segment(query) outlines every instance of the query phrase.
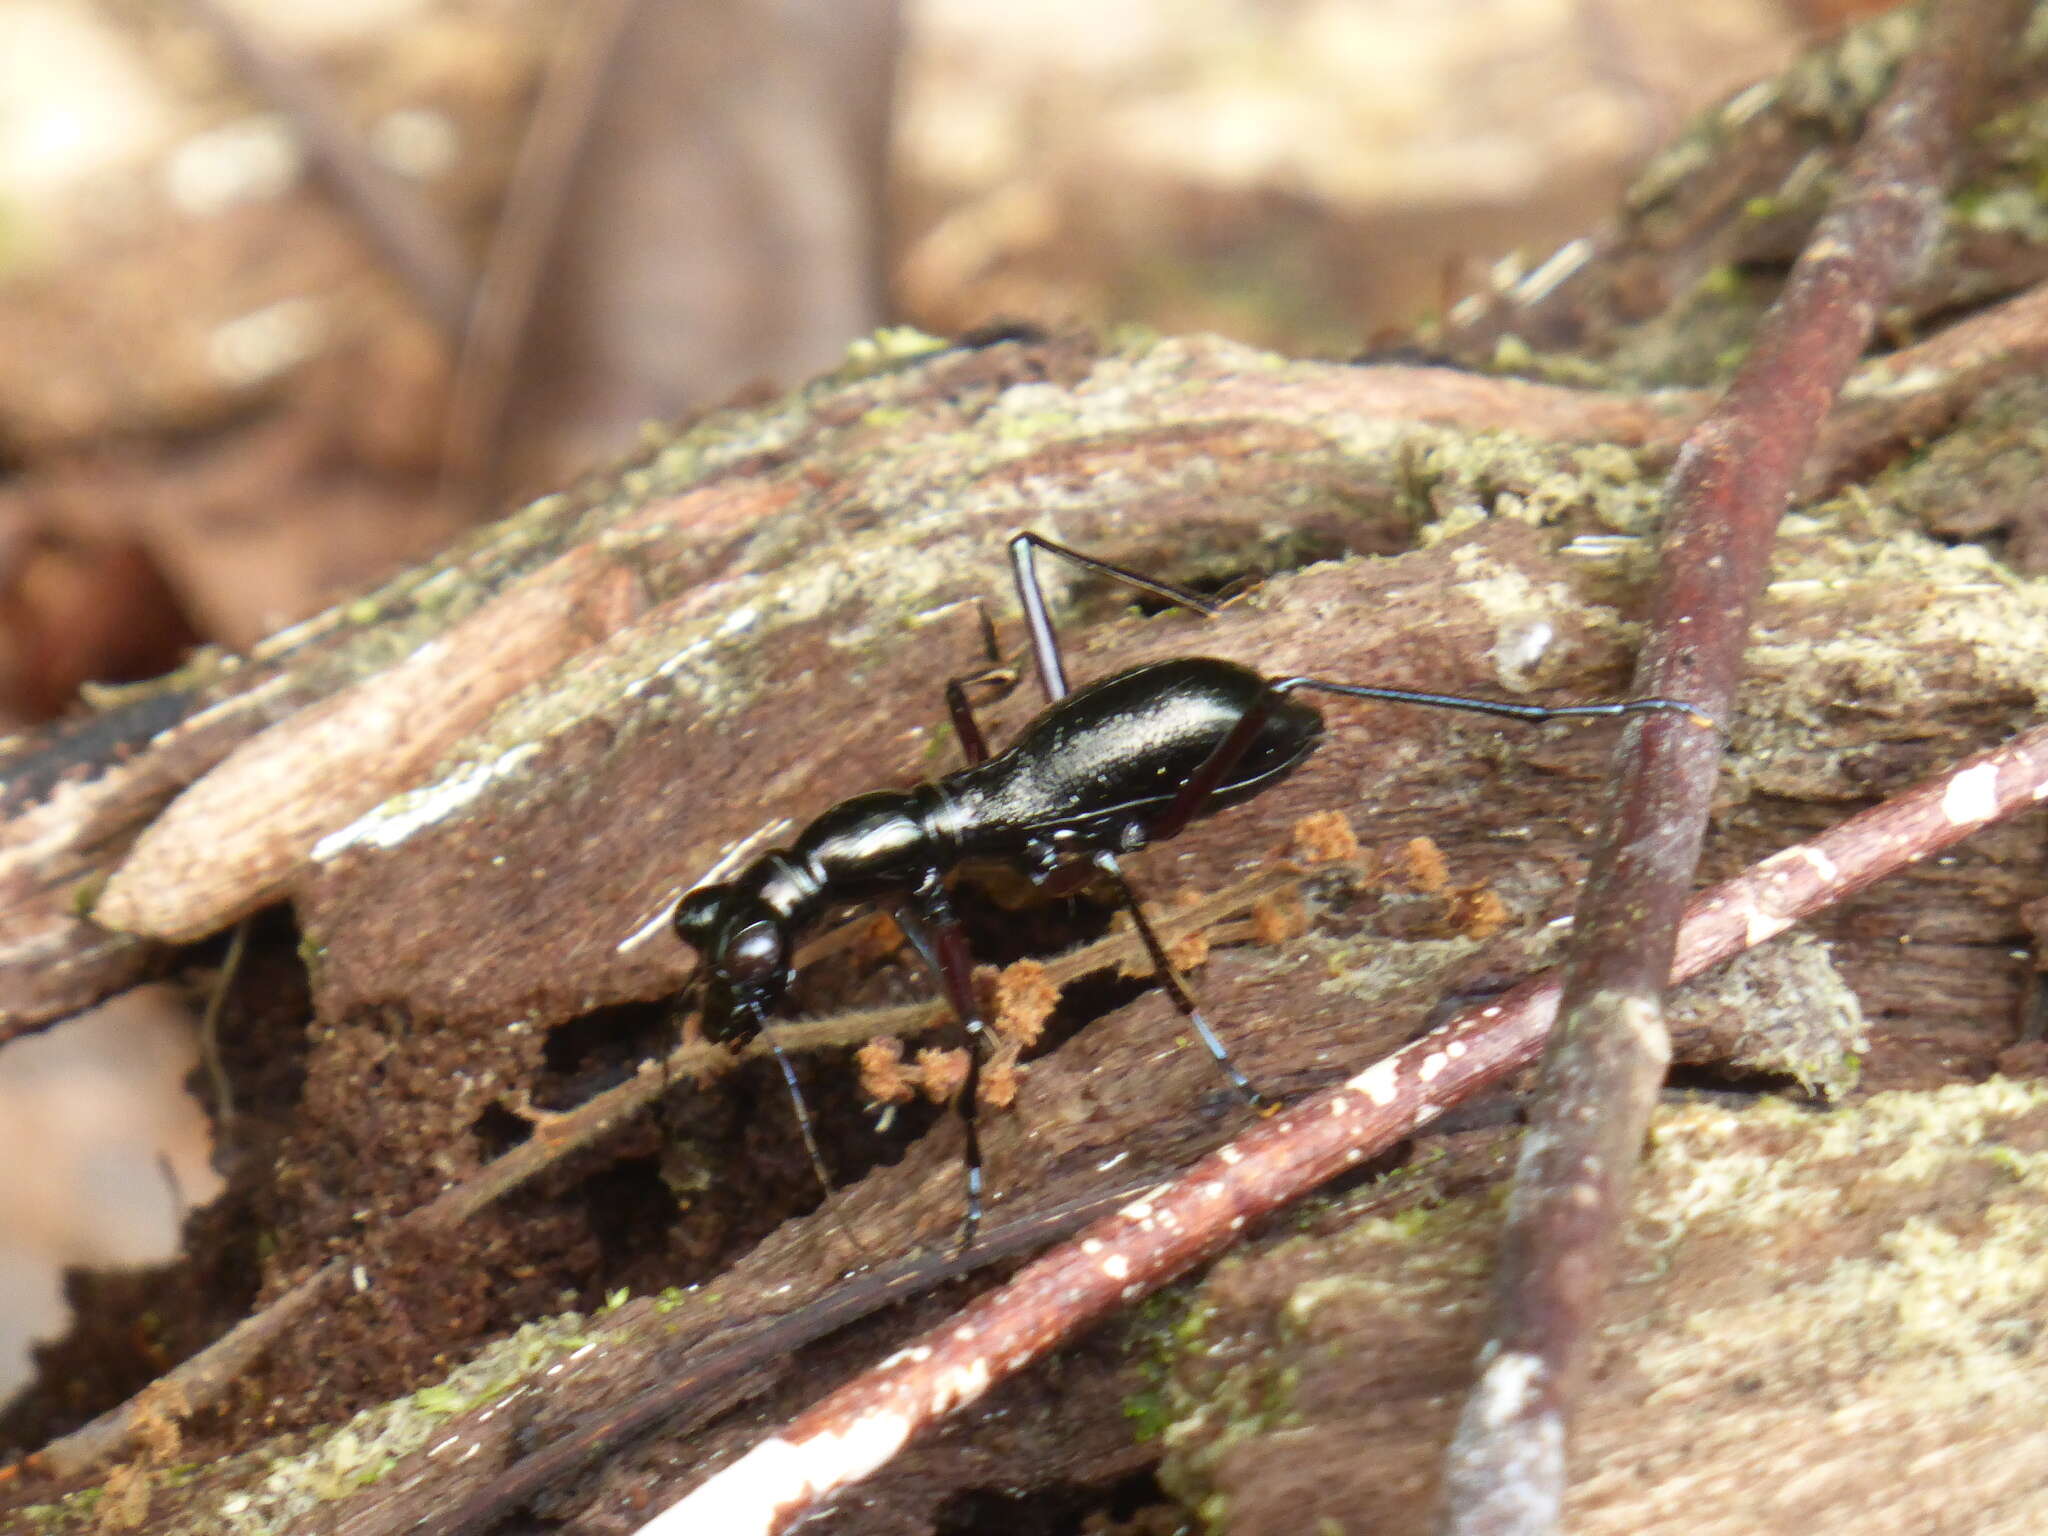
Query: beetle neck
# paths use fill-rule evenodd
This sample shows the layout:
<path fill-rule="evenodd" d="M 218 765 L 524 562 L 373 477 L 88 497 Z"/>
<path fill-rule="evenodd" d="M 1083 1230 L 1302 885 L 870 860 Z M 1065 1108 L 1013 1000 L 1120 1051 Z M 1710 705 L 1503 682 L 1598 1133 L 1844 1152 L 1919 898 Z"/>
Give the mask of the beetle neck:
<path fill-rule="evenodd" d="M 782 850 L 770 850 L 758 859 L 750 872 L 754 896 L 776 919 L 786 932 L 793 932 L 809 924 L 819 916 L 825 904 L 825 884 L 817 871 Z"/>

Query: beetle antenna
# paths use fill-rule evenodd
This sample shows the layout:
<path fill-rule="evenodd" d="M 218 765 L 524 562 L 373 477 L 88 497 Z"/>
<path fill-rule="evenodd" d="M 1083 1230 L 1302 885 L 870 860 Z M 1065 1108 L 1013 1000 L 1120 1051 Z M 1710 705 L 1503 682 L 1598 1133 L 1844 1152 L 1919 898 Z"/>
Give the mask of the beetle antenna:
<path fill-rule="evenodd" d="M 1549 706 L 1336 682 L 1312 677 L 1296 676 L 1275 681 L 1271 686 L 1276 693 L 1310 690 L 1350 697 L 1472 712 L 1528 721 L 1617 716 L 1655 711 L 1681 713 L 1703 728 L 1718 731 L 1718 722 L 1697 707 L 1680 700 L 1652 697 L 1574 705 Z"/>

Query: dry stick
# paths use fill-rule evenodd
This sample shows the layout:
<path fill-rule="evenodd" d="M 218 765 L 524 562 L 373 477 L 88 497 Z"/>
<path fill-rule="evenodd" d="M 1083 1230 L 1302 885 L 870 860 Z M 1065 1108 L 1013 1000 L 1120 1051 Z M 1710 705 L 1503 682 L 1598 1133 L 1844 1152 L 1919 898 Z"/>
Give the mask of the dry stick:
<path fill-rule="evenodd" d="M 462 336 L 470 305 L 472 275 L 459 243 L 439 213 L 407 184 L 367 154 L 331 94 L 316 78 L 268 45 L 240 17 L 211 0 L 183 0 L 185 10 L 214 37 L 240 74 L 286 112 L 301 135 L 314 169 L 331 187 L 341 204 L 356 215 L 367 234 L 442 335 L 453 342 Z"/>
<path fill-rule="evenodd" d="M 682 1081 L 706 1078 L 730 1067 L 734 1055 L 719 1045 L 693 1041 L 572 1110 L 539 1118 L 533 1136 L 422 1206 L 397 1219 L 387 1231 L 386 1239 L 453 1228 L 572 1153 L 605 1135 Z M 358 1262 L 353 1256 L 334 1259 L 298 1281 L 218 1339 L 172 1369 L 147 1391 L 173 1386 L 189 1414 L 207 1407 L 250 1370 L 273 1345 L 337 1296 Z M 947 1015 L 943 1001 L 864 1012 L 776 1027 L 783 1048 L 793 1051 L 859 1043 L 884 1034 L 910 1034 L 937 1027 Z M 36 1467 L 60 1477 L 78 1476 L 130 1449 L 141 1414 L 139 1396 L 118 1405 L 35 1453 Z M 1199 902 L 1155 919 L 1162 935 L 1171 941 L 1250 907 L 1261 898 L 1299 881 L 1301 870 L 1284 864 L 1255 874 Z M 1144 959 L 1145 952 L 1135 933 L 1117 933 L 1045 962 L 1046 977 L 1055 987 L 1120 962 Z M 836 946 L 829 933 L 799 951 L 800 964 Z M 766 1055 L 767 1042 L 755 1041 L 748 1054 Z"/>
<path fill-rule="evenodd" d="M 524 135 L 463 344 L 442 443 L 442 499 L 479 498 L 478 482 L 491 471 L 512 383 L 512 375 L 560 229 L 560 224 L 618 42 L 644 0 L 604 0 L 572 11 Z"/>
<path fill-rule="evenodd" d="M 1291 1106 L 1034 1263 L 868 1373 L 834 1392 L 643 1527 L 638 1536 L 765 1536 L 788 1529 L 829 1496 L 883 1464 L 917 1430 L 970 1402 L 1065 1339 L 1225 1248 L 1241 1228 L 1399 1141 L 1449 1107 L 1529 1064 L 1540 1051 L 1561 994 L 1556 974 L 1546 971 L 1488 1004 L 1464 1012 L 1349 1080 Z M 1689 905 L 1679 936 L 1675 976 L 1686 980 L 1990 823 L 2048 799 L 2048 726 L 2039 726 L 1710 889 Z"/>
<path fill-rule="evenodd" d="M 1496 1284 L 1497 1318 L 1446 1459 L 1446 1536 L 1535 1536 L 1555 1530 L 1565 1489 L 1566 1433 L 1651 1110 L 1670 1058 L 1662 1000 L 1710 806 L 1719 752 L 1712 736 L 1663 719 L 1643 723 L 1623 742 L 1615 791 L 1579 905 L 1558 1025 L 1549 1040 L 1508 1207 Z M 1846 169 L 1843 193 L 1817 227 L 1724 397 L 1682 445 L 1664 496 L 1664 559 L 1633 691 L 1679 698 L 1727 718 L 1753 602 L 1764 584 L 1776 524 L 1837 392 L 1869 340 L 1884 301 L 1932 248 L 1966 115 L 1975 109 L 1988 60 L 2004 55 L 2019 20 L 2018 0 L 1955 0 L 1929 8 L 1921 49 L 1903 66 Z"/>

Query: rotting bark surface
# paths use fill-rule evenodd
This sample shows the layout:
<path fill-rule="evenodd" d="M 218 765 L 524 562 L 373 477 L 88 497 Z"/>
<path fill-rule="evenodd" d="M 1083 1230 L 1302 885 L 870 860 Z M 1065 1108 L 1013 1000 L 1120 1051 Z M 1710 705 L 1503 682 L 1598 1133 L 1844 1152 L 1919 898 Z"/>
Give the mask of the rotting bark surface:
<path fill-rule="evenodd" d="M 2037 1529 L 2048 1510 L 2048 1440 L 2039 1427 L 2048 1387 L 2037 1323 L 2048 1305 L 2048 1087 L 1996 1079 L 1979 1086 L 1885 1095 L 1823 1115 L 1774 1104 L 1737 1114 L 1709 1105 L 1667 1109 L 1655 1120 L 1631 1237 L 1577 1421 L 1579 1479 L 1566 1513 L 1572 1532 L 1721 1534 L 1869 1530 L 1980 1532 Z M 1447 1159 L 1467 1185 L 1423 1166 L 1434 1203 L 1362 1217 L 1342 1201 L 1315 1215 L 1310 1230 L 1220 1262 L 1174 1326 L 1159 1403 L 1167 1486 L 1230 1531 L 1346 1529 L 1368 1503 L 1375 1532 L 1428 1532 L 1438 1457 L 1485 1323 L 1487 1269 L 1501 1219 L 1495 1192 L 1472 1175 L 1489 1149 L 1468 1146 Z"/>
<path fill-rule="evenodd" d="M 938 685 L 978 662 L 969 597 L 1012 626 L 1000 542 L 1020 524 L 1175 580 L 1272 577 L 1213 621 L 1130 614 L 1115 591 L 1077 581 L 1061 597 L 1076 678 L 1189 650 L 1359 681 L 1559 699 L 1612 695 L 1626 671 L 1663 459 L 1700 397 L 1517 382 L 1438 369 L 1290 363 L 1209 339 L 1098 345 L 1061 338 L 934 352 L 850 370 L 769 407 L 707 418 L 639 466 L 528 513 L 258 661 L 134 697 L 121 749 L 80 732 L 18 755 L 3 874 L 18 892 L 5 985 L 20 1029 L 165 962 L 172 952 L 93 936 L 73 910 L 113 876 L 149 898 L 149 921 L 180 937 L 224 924 L 241 899 L 179 882 L 180 860 L 249 858 L 253 889 L 290 894 L 297 931 L 267 919 L 226 1021 L 237 1104 L 234 1192 L 179 1285 L 159 1285 L 160 1340 L 182 1353 L 248 1298 L 247 1256 L 261 1252 L 258 1305 L 337 1256 L 362 1271 L 224 1399 L 193 1415 L 156 1403 L 143 1471 L 113 1480 L 151 1530 L 219 1530 L 223 1500 L 246 1497 L 244 1529 L 371 1533 L 476 1490 L 513 1456 L 665 1376 L 719 1330 L 823 1294 L 848 1262 L 840 1221 L 880 1255 L 949 1236 L 958 1213 L 957 1131 L 914 1112 L 886 1137 L 870 1129 L 840 1053 L 818 1052 L 805 1074 L 840 1177 L 836 1216 L 782 1223 L 816 1198 L 776 1080 L 760 1066 L 671 1091 L 655 1109 L 439 1239 L 387 1239 L 391 1223 L 661 1047 L 687 958 L 656 919 L 669 899 L 754 830 L 954 763 Z M 1309 928 L 1274 945 L 1233 927 L 1194 979 L 1249 1075 L 1276 1093 L 1322 1084 L 1414 1035 L 1446 998 L 1484 994 L 1546 960 L 1580 877 L 1606 735 L 1334 704 L 1324 748 L 1288 783 L 1136 861 L 1154 900 L 1221 888 L 1284 855 L 1303 814 L 1344 808 L 1368 852 L 1302 877 Z M 1926 534 L 1930 464 L 1963 486 L 1985 462 L 2010 486 L 2031 443 L 1962 404 L 1947 437 L 1789 519 L 1749 660 L 1707 873 L 1725 874 L 2028 722 L 2048 666 L 2048 586 L 2014 569 L 2022 513 Z M 2038 812 L 1861 897 L 1739 973 L 1695 988 L 1692 1069 L 1712 1082 L 1800 1079 L 1910 1092 L 2048 1069 L 2041 1041 L 2021 1038 L 2038 983 L 2023 908 L 2048 896 Z M 1160 996 L 1113 977 L 1076 985 L 1013 1110 L 984 1119 L 997 1219 L 1185 1163 L 1245 1118 Z M 402 659 L 438 642 L 491 697 L 474 729 L 396 712 L 418 767 L 288 831 L 219 823 L 145 866 L 120 862 L 163 798 L 327 698 L 372 705 Z M 834 1515 L 834 1531 L 929 1529 L 992 1489 L 1106 1488 L 1158 1455 L 1129 1449 L 1118 1407 L 1138 1378 L 1103 1352 L 1033 1372 Z M 1650 1524 L 1680 1488 L 1762 1477 L 1720 1398 L 1675 1388 L 1633 1410 L 1646 1461 L 1588 1454 L 1587 1507 Z M 621 1530 L 758 1433 L 744 1413 L 687 1440 L 658 1433 L 549 1500 L 566 1531 Z M 1920 1202 L 1907 1215 L 1954 1233 L 2022 1196 L 1981 1187 L 1999 1157 L 1958 1139 L 1955 1177 L 1872 1185 L 1890 1142 L 1800 1165 L 1820 1199 Z M 14 1414 L 25 1444 L 106 1407 L 161 1363 L 105 1313 L 64 1349 L 64 1383 Z M 535 681 L 479 651 L 491 605 L 552 581 L 587 643 Z M 1425 1499 L 1442 1427 L 1427 1415 L 1376 1429 L 1339 1517 Z M 929 990 L 906 957 L 856 943 L 808 970 L 803 1012 L 902 1002 Z M 2048 268 L 2028 240 L 1973 243 L 1970 204 L 1926 314 L 1999 297 Z M 1060 950 L 1103 924 L 1089 902 L 1024 912 L 969 895 L 987 957 Z M 1809 1216 L 1731 1197 L 1715 1262 L 1696 1223 L 1679 1259 L 1725 1277 L 1751 1252 L 1786 1259 Z M 763 1412 L 795 1406 L 908 1330 L 896 1316 L 794 1358 Z M 1491 1154 L 1459 1152 L 1458 1178 L 1417 1185 L 1446 1204 L 1444 1265 L 1482 1251 Z M 1378 1352 L 1400 1402 L 1454 1393 L 1458 1338 Z M 1988 1421 L 1957 1409 L 1946 1440 L 1903 1437 L 1993 1499 Z M 1699 172 L 1752 190 L 1718 205 L 1737 222 L 1783 168 L 1744 128 Z M 1249 1497 L 1197 1430 L 1176 1431 L 1172 1479 L 1189 1494 Z M 1581 328 L 1582 369 L 1647 354 L 1646 331 L 1597 314 Z M 1792 1144 L 1812 1121 L 1769 1113 L 1715 1119 L 1722 1148 Z M 1609 1331 L 1683 1324 L 1691 1268 Z M 2041 1344 L 2014 1335 L 2000 1392 L 2040 1392 Z M 1776 132 L 1824 148 L 1854 128 L 1853 99 L 1829 140 L 1807 95 Z M 1694 313 L 1770 277 L 1756 266 L 1668 303 Z M 263 802 L 303 810 L 290 754 L 270 754 Z M 1837 1258 L 1902 1263 L 1877 1226 L 1855 1225 Z M 514 1412 L 488 1412 L 521 1380 L 577 1354 Z M 390 1398 L 396 1406 L 308 1449 L 305 1433 Z M 536 1321 L 623 1290 L 641 1296 L 598 1317 Z M 1995 135 L 1979 147 L 1982 186 L 2021 152 Z M 998 741 L 1031 714 L 1028 688 L 989 715 Z M 2034 1155 L 2005 1111 L 1976 1140 Z M 312 1021 L 295 1029 L 293 947 L 306 964 Z M 426 1451 L 455 1434 L 483 1448 L 454 1468 Z M 1786 1436 L 1826 1430 L 1766 1391 Z M 1667 1145 L 1705 1159 L 1697 1117 Z M 1172 1364 L 1194 1419 L 1199 1371 Z M 1641 276 L 1646 235 L 1612 269 Z M 1682 287 L 1698 241 L 1663 270 Z"/>

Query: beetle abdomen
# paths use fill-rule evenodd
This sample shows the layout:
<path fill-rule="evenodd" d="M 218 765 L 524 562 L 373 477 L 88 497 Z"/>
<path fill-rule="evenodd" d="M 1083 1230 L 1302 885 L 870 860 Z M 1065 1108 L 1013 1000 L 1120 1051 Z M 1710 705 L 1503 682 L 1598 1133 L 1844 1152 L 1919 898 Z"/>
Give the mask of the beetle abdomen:
<path fill-rule="evenodd" d="M 1203 813 L 1248 799 L 1298 765 L 1318 743 L 1323 723 L 1316 710 L 1295 698 L 1274 695 L 1262 675 L 1229 661 L 1196 656 L 1138 666 L 1079 689 L 1041 715 L 1010 747 L 987 763 L 950 776 L 943 782 L 948 797 L 968 810 L 967 822 L 1004 827 L 1005 846 L 1014 847 L 1018 830 L 1047 834 L 1064 829 L 1090 842 L 1109 843 L 1126 827 L 1142 828 L 1162 811 L 1247 713 L 1262 704 L 1269 712 L 1259 734 L 1203 805 Z"/>

